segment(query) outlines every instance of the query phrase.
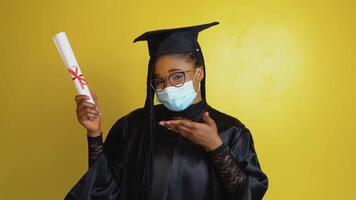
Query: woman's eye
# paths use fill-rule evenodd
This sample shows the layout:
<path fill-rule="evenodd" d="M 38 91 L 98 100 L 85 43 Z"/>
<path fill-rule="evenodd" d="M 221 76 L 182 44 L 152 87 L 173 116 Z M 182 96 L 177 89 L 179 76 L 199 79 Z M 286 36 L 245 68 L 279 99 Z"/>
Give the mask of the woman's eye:
<path fill-rule="evenodd" d="M 174 75 L 173 78 L 175 80 L 179 80 L 183 78 L 183 75 L 181 74 L 176 74 L 178 75 Z"/>
<path fill-rule="evenodd" d="M 156 87 L 157 86 L 164 84 L 164 81 L 162 80 L 154 80 L 153 83 Z"/>

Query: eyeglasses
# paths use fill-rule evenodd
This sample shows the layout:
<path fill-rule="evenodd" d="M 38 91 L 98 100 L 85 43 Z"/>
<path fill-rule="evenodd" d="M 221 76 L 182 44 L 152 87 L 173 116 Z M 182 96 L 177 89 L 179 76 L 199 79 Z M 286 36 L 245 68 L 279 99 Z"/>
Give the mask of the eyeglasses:
<path fill-rule="evenodd" d="M 186 77 L 186 73 L 196 70 L 197 69 L 190 69 L 192 70 L 181 71 L 175 72 L 169 75 L 168 78 L 169 81 L 172 86 L 176 87 L 180 87 L 184 85 Z M 165 88 L 166 84 L 166 78 L 155 78 L 153 79 L 152 79 L 150 84 L 152 88 L 156 91 L 161 91 Z"/>

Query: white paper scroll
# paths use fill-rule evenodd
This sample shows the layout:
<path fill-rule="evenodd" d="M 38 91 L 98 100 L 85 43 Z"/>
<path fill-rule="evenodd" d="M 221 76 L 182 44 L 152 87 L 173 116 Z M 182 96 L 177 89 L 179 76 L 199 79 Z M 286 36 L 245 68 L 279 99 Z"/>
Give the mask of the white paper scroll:
<path fill-rule="evenodd" d="M 53 39 L 63 61 L 72 77 L 76 89 L 78 93 L 79 94 L 86 95 L 90 97 L 90 99 L 86 101 L 95 104 L 88 87 L 87 82 L 84 77 L 78 64 L 67 37 L 65 33 L 66 32 L 60 32 L 53 37 Z"/>

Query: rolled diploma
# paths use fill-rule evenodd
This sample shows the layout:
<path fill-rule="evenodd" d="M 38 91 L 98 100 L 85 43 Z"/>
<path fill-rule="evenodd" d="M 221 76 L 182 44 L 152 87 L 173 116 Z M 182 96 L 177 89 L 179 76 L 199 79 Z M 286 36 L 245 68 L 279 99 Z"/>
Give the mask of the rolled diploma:
<path fill-rule="evenodd" d="M 85 80 L 78 63 L 73 52 L 70 44 L 65 32 L 60 32 L 53 37 L 54 42 L 64 63 L 68 69 L 72 76 L 76 90 L 77 90 L 78 94 L 90 96 L 90 99 L 85 101 L 95 104 L 93 99 L 88 88 L 86 80 Z"/>

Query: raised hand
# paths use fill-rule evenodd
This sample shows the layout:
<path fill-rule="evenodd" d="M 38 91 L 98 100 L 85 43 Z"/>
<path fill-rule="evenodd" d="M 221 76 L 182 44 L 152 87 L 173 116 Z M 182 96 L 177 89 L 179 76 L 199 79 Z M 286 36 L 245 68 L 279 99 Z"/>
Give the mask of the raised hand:
<path fill-rule="evenodd" d="M 215 149 L 223 143 L 223 142 L 218 134 L 216 124 L 214 120 L 210 117 L 208 112 L 203 113 L 203 123 L 196 122 L 186 119 L 179 119 L 164 121 L 160 121 L 159 124 L 183 136 L 192 142 L 203 147 L 207 151 L 211 151 Z"/>
<path fill-rule="evenodd" d="M 88 136 L 92 137 L 99 136 L 101 133 L 101 125 L 102 115 L 98 104 L 98 100 L 96 95 L 95 93 L 91 93 L 92 96 L 95 103 L 95 104 L 86 101 L 86 100 L 91 98 L 90 97 L 86 95 L 79 95 L 75 96 L 75 101 L 77 105 L 76 111 L 77 115 L 77 118 L 80 123 L 87 131 Z"/>

